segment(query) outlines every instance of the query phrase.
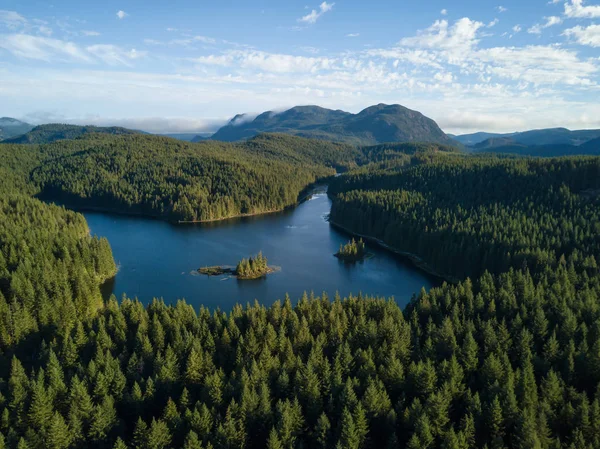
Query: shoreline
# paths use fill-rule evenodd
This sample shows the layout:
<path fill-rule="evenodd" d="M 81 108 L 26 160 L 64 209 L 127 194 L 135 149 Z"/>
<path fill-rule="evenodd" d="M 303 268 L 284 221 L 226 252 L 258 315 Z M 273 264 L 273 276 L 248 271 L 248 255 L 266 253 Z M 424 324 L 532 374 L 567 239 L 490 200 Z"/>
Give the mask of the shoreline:
<path fill-rule="evenodd" d="M 460 280 L 449 275 L 442 274 L 433 269 L 429 264 L 416 254 L 400 250 L 375 237 L 358 233 L 351 230 L 329 219 L 327 220 L 333 227 L 353 236 L 362 238 L 369 242 L 373 243 L 386 250 L 406 258 L 411 261 L 414 266 L 430 275 L 452 284 L 458 284 Z"/>
<path fill-rule="evenodd" d="M 327 180 L 330 177 L 317 180 L 306 187 L 300 192 L 298 198 L 295 203 L 276 209 L 264 211 L 234 215 L 218 218 L 202 220 L 171 220 L 166 217 L 159 214 L 151 213 L 139 212 L 131 210 L 125 210 L 113 209 L 108 207 L 87 205 L 81 205 L 73 203 L 56 201 L 56 200 L 39 197 L 41 201 L 58 205 L 78 213 L 87 212 L 97 212 L 125 216 L 147 218 L 162 221 L 174 225 L 213 223 L 230 220 L 247 218 L 280 213 L 297 207 L 315 194 L 317 189 L 321 186 L 327 186 Z M 322 193 L 327 193 L 327 189 Z"/>

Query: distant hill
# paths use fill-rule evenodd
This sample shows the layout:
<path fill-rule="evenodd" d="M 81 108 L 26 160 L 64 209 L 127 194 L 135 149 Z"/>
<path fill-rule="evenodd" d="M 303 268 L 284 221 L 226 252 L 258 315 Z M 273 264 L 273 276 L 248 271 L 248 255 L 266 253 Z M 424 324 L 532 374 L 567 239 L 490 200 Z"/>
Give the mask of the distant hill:
<path fill-rule="evenodd" d="M 388 142 L 432 142 L 451 145 L 454 143 L 438 126 L 434 121 L 417 112 L 399 105 L 378 104 L 365 109 L 357 114 L 314 106 L 298 106 L 282 112 L 267 111 L 253 118 L 243 114 L 237 115 L 228 123 L 211 136 L 211 140 L 234 141 L 247 139 L 264 132 L 285 133 L 310 138 L 348 143 L 356 145 L 371 145 Z"/>
<path fill-rule="evenodd" d="M 476 152 L 489 152 L 511 154 L 516 154 L 524 156 L 551 157 L 582 155 L 600 155 L 600 138 L 596 138 L 581 145 L 560 144 L 542 145 L 532 145 L 528 146 L 515 143 L 496 147 L 491 146 L 484 148 L 473 150 Z"/>
<path fill-rule="evenodd" d="M 48 124 L 37 126 L 22 136 L 4 140 L 2 143 L 35 144 L 43 144 L 65 139 L 75 139 L 90 134 L 95 133 L 117 135 L 142 134 L 142 131 L 135 131 L 120 127 L 107 127 L 85 126 L 58 124 Z"/>
<path fill-rule="evenodd" d="M 473 146 L 488 139 L 510 137 L 515 135 L 515 133 L 502 134 L 494 133 L 480 132 L 475 133 L 459 135 L 451 135 L 452 138 L 462 144 L 468 146 Z"/>
<path fill-rule="evenodd" d="M 166 133 L 162 134 L 156 134 L 165 137 L 169 137 L 184 141 L 196 141 L 194 140 L 197 136 L 197 133 Z"/>
<path fill-rule="evenodd" d="M 572 131 L 565 128 L 553 128 L 549 129 L 543 129 L 521 132 L 510 135 L 496 135 L 479 142 L 471 145 L 475 150 L 481 150 L 492 149 L 497 152 L 499 147 L 516 146 L 528 146 L 565 145 L 578 146 L 596 138 L 600 137 L 600 130 L 576 130 Z M 458 136 L 454 138 L 459 140 L 463 136 Z"/>
<path fill-rule="evenodd" d="M 30 124 L 13 118 L 7 117 L 2 117 L 0 120 L 0 140 L 9 139 L 26 133 L 30 131 L 34 126 Z"/>

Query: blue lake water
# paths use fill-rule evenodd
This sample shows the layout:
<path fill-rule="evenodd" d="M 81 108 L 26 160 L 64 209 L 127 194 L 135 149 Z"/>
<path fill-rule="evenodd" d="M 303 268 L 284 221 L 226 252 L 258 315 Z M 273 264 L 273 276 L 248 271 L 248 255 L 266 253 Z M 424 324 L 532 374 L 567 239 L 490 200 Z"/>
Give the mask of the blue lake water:
<path fill-rule="evenodd" d="M 228 311 L 235 303 L 245 304 L 255 300 L 268 305 L 288 293 L 294 302 L 305 292 L 319 294 L 325 290 L 332 298 L 337 290 L 342 296 L 360 293 L 394 298 L 402 306 L 423 287 L 427 288 L 439 284 L 438 280 L 417 269 L 408 261 L 385 250 L 367 245 L 373 257 L 355 264 L 345 264 L 333 256 L 341 244 L 348 242 L 349 236 L 331 227 L 326 219 L 332 205 L 324 190 L 318 191 L 313 197 L 291 210 L 275 214 L 203 224 L 177 225 L 150 219 L 92 212 L 84 213 L 93 235 L 108 237 L 114 257 L 120 268 L 116 277 L 104 286 L 105 295 L 137 297 L 146 303 L 157 297 L 171 303 L 182 298 L 195 306 L 220 307 Z M 199 267 L 217 265 L 234 265 L 242 258 L 261 252 L 268 258 L 269 264 L 281 267 L 281 271 L 258 280 L 239 280 L 225 276 L 211 277 L 195 274 Z"/>

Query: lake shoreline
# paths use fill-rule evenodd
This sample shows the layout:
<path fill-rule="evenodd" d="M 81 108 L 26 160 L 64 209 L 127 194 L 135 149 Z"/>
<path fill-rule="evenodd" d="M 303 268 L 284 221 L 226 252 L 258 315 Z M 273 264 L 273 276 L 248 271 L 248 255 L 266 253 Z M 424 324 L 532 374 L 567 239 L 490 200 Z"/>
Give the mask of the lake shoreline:
<path fill-rule="evenodd" d="M 428 274 L 453 284 L 458 284 L 460 281 L 452 276 L 441 274 L 434 269 L 426 262 L 422 258 L 415 254 L 397 249 L 381 240 L 372 236 L 361 234 L 351 230 L 333 221 L 329 217 L 328 221 L 333 227 L 353 236 L 362 238 L 386 250 L 408 259 L 417 268 Z"/>
<path fill-rule="evenodd" d="M 295 203 L 276 209 L 258 212 L 239 214 L 214 219 L 196 220 L 171 220 L 161 214 L 141 212 L 130 210 L 115 209 L 108 207 L 77 204 L 74 202 L 62 202 L 41 196 L 38 198 L 45 202 L 55 204 L 78 213 L 87 212 L 95 212 L 119 215 L 123 216 L 138 217 L 161 221 L 174 225 L 202 224 L 222 222 L 231 220 L 270 215 L 292 210 L 314 195 L 319 187 L 324 187 L 328 186 L 327 181 L 330 177 L 320 179 L 310 184 L 301 191 Z"/>

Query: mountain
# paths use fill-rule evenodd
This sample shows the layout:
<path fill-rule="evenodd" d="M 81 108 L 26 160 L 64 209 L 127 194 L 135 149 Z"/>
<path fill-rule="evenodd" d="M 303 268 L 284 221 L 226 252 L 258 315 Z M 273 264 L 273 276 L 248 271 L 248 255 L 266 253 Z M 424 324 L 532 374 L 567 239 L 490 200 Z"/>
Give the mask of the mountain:
<path fill-rule="evenodd" d="M 0 140 L 12 138 L 26 133 L 30 131 L 34 126 L 16 119 L 8 117 L 2 117 L 0 120 Z"/>
<path fill-rule="evenodd" d="M 476 150 L 493 149 L 498 152 L 498 148 L 517 145 L 528 146 L 564 145 L 577 146 L 583 144 L 593 139 L 600 137 L 600 130 L 569 130 L 565 128 L 552 128 L 544 129 L 534 130 L 505 135 L 494 135 L 484 140 L 470 145 Z M 462 136 L 458 136 L 454 139 L 459 140 Z M 477 133 L 481 135 L 486 133 Z"/>
<path fill-rule="evenodd" d="M 600 154 L 600 137 L 590 140 L 583 144 L 578 147 L 580 148 L 587 152 L 584 154 Z"/>
<path fill-rule="evenodd" d="M 88 134 L 96 133 L 116 135 L 131 134 L 144 134 L 140 131 L 134 131 L 129 129 L 118 127 L 107 127 L 85 126 L 58 124 L 48 124 L 37 126 L 22 136 L 4 140 L 2 143 L 37 144 L 51 143 L 58 140 L 79 138 Z"/>
<path fill-rule="evenodd" d="M 299 131 L 309 132 L 313 129 L 326 125 L 352 115 L 352 114 L 342 111 L 336 111 L 316 106 L 298 106 L 282 112 L 267 111 L 253 118 L 247 114 L 238 114 L 212 136 L 212 140 L 234 141 L 247 139 L 257 134 L 265 132 L 295 134 L 299 134 Z"/>
<path fill-rule="evenodd" d="M 314 106 L 298 106 L 282 112 L 267 111 L 253 118 L 244 114 L 237 115 L 226 125 L 217 131 L 210 139 L 215 140 L 234 141 L 247 139 L 257 134 L 265 132 L 287 133 L 303 137 L 342 142 L 358 145 L 370 145 L 389 142 L 433 142 L 450 145 L 454 143 L 438 126 L 434 121 L 417 112 L 399 105 L 378 104 L 365 109 L 357 114 Z"/>
<path fill-rule="evenodd" d="M 514 143 L 495 147 L 491 146 L 486 148 L 475 149 L 475 152 L 489 152 L 511 154 L 515 154 L 523 156 L 550 157 L 570 156 L 579 155 L 600 155 L 600 138 L 596 138 L 581 145 L 560 144 L 540 145 L 530 145 L 530 146 Z"/>
<path fill-rule="evenodd" d="M 466 146 L 473 146 L 488 139 L 495 138 L 511 137 L 516 133 L 501 134 L 495 133 L 479 132 L 476 133 L 459 135 L 449 135 L 455 140 Z"/>

